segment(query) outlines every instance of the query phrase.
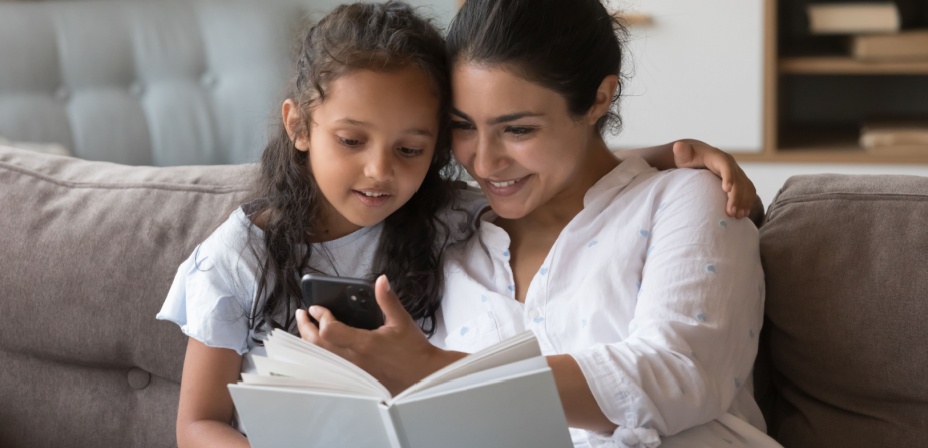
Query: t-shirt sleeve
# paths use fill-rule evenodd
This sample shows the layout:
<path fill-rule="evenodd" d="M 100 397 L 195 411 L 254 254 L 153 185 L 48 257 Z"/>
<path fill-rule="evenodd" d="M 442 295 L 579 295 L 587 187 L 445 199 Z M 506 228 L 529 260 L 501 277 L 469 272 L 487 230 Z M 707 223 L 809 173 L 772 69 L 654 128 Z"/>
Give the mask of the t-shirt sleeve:
<path fill-rule="evenodd" d="M 724 212 L 725 200 L 717 179 L 707 174 L 687 175 L 676 189 L 669 186 L 652 215 L 651 245 L 646 256 L 640 288 L 628 337 L 619 342 L 597 345 L 571 354 L 578 362 L 596 399 L 605 415 L 620 427 L 612 438 L 654 438 L 657 434 L 670 435 L 717 418 L 729 408 L 739 390 L 747 384 L 757 349 L 757 337 L 762 323 L 764 291 L 757 230 L 749 220 L 728 218 Z"/>
<path fill-rule="evenodd" d="M 231 349 L 242 355 L 248 352 L 251 335 L 248 316 L 251 314 L 254 294 L 254 272 L 248 268 L 247 256 L 242 256 L 241 244 L 235 241 L 244 237 L 240 232 L 229 232 L 222 227 L 197 247 L 190 256 L 180 265 L 164 303 L 156 318 L 173 322 L 180 326 L 183 333 L 211 347 Z"/>

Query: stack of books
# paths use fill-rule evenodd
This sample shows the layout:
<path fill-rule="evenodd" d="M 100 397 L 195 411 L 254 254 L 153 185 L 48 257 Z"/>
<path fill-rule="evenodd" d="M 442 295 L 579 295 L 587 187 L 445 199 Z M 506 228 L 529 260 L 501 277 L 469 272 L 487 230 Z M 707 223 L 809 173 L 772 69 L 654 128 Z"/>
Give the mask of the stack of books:
<path fill-rule="evenodd" d="M 849 3 L 812 3 L 807 6 L 810 32 L 817 35 L 849 35 L 849 54 L 857 60 L 869 62 L 897 62 L 928 61 L 928 29 L 910 28 L 911 20 L 906 20 L 906 15 L 900 11 L 899 5 L 906 2 Z"/>
<path fill-rule="evenodd" d="M 892 121 L 886 120 L 866 123 L 861 127 L 860 145 L 870 153 L 882 155 L 928 155 L 928 119 L 923 120 L 898 120 Z"/>

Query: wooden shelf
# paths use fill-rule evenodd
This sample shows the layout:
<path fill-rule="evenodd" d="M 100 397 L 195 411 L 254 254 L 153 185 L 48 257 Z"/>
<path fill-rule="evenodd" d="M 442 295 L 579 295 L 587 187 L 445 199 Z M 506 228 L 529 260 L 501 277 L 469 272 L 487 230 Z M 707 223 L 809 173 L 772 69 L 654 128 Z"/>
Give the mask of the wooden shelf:
<path fill-rule="evenodd" d="M 876 164 L 928 164 L 928 145 L 925 146 L 923 153 L 899 155 L 891 154 L 876 154 L 869 152 L 858 144 L 858 131 L 855 127 L 811 126 L 794 126 L 780 137 L 778 147 L 774 150 L 761 153 L 749 153 L 733 154 L 739 162 L 823 163 Z"/>
<path fill-rule="evenodd" d="M 820 57 L 783 57 L 779 59 L 779 72 L 785 74 L 811 74 L 834 75 L 928 75 L 928 61 L 908 62 L 863 62 L 849 57 L 835 56 L 822 56 Z"/>
<path fill-rule="evenodd" d="M 897 80 L 909 85 L 927 86 L 928 61 L 864 62 L 847 55 L 810 55 L 802 52 L 840 50 L 840 45 L 801 45 L 795 40 L 789 42 L 790 48 L 779 48 L 782 35 L 797 36 L 797 21 L 778 15 L 791 9 L 778 7 L 778 3 L 792 0 L 765 0 L 765 77 L 764 148 L 762 152 L 733 154 L 739 162 L 875 164 L 928 164 L 928 147 L 908 154 L 882 154 L 868 151 L 858 144 L 860 124 L 872 116 L 925 116 L 928 108 L 918 106 L 922 96 L 906 94 L 903 90 L 888 88 L 897 81 L 889 77 L 905 77 Z M 873 99 L 891 91 L 906 107 L 896 107 L 897 103 Z M 841 106 L 859 96 L 859 107 L 841 110 Z M 832 85 L 826 76 L 843 78 Z M 836 121 L 842 125 L 836 126 L 822 124 Z M 831 89 L 817 89 L 823 85 Z"/>
<path fill-rule="evenodd" d="M 907 165 L 918 164 L 928 164 L 928 147 L 925 155 L 897 155 L 877 155 L 869 153 L 862 149 L 840 150 L 830 148 L 821 150 L 779 149 L 774 153 L 742 153 L 732 152 L 732 154 L 739 163 L 754 163 L 758 162 L 773 163 L 834 164 L 832 163 L 851 164 Z"/>

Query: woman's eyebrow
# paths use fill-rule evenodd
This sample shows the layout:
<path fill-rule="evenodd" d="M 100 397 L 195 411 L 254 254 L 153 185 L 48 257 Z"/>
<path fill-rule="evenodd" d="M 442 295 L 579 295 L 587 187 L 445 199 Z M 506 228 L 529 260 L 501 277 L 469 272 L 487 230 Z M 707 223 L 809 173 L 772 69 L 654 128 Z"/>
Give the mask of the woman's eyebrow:
<path fill-rule="evenodd" d="M 495 125 L 527 117 L 537 117 L 544 116 L 544 114 L 534 112 L 525 111 L 502 115 L 492 119 L 487 122 L 490 125 Z M 474 121 L 471 117 L 452 106 L 452 113 L 470 122 Z"/>

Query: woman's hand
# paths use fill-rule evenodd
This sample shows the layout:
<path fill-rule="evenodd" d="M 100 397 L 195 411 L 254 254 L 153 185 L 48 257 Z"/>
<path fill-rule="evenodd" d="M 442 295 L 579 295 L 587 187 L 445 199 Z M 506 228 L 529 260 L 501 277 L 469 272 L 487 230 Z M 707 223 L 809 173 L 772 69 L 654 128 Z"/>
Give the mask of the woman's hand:
<path fill-rule="evenodd" d="M 704 168 L 719 176 L 722 180 L 722 188 L 728 195 L 728 202 L 726 206 L 726 213 L 730 216 L 738 218 L 749 216 L 752 208 L 759 200 L 757 196 L 755 187 L 731 155 L 701 141 L 692 139 L 682 139 L 673 144 L 674 163 L 679 168 Z"/>
<path fill-rule="evenodd" d="M 298 328 L 303 339 L 328 350 L 352 362 L 376 378 L 394 395 L 402 391 L 431 373 L 465 355 L 461 353 L 445 351 L 433 346 L 404 308 L 390 287 L 387 277 L 382 275 L 375 281 L 375 293 L 377 301 L 385 317 L 385 324 L 376 330 L 365 330 L 350 327 L 336 320 L 328 309 L 318 306 L 309 307 L 309 312 L 319 323 L 318 327 L 311 322 L 305 310 L 299 309 L 296 315 Z"/>

